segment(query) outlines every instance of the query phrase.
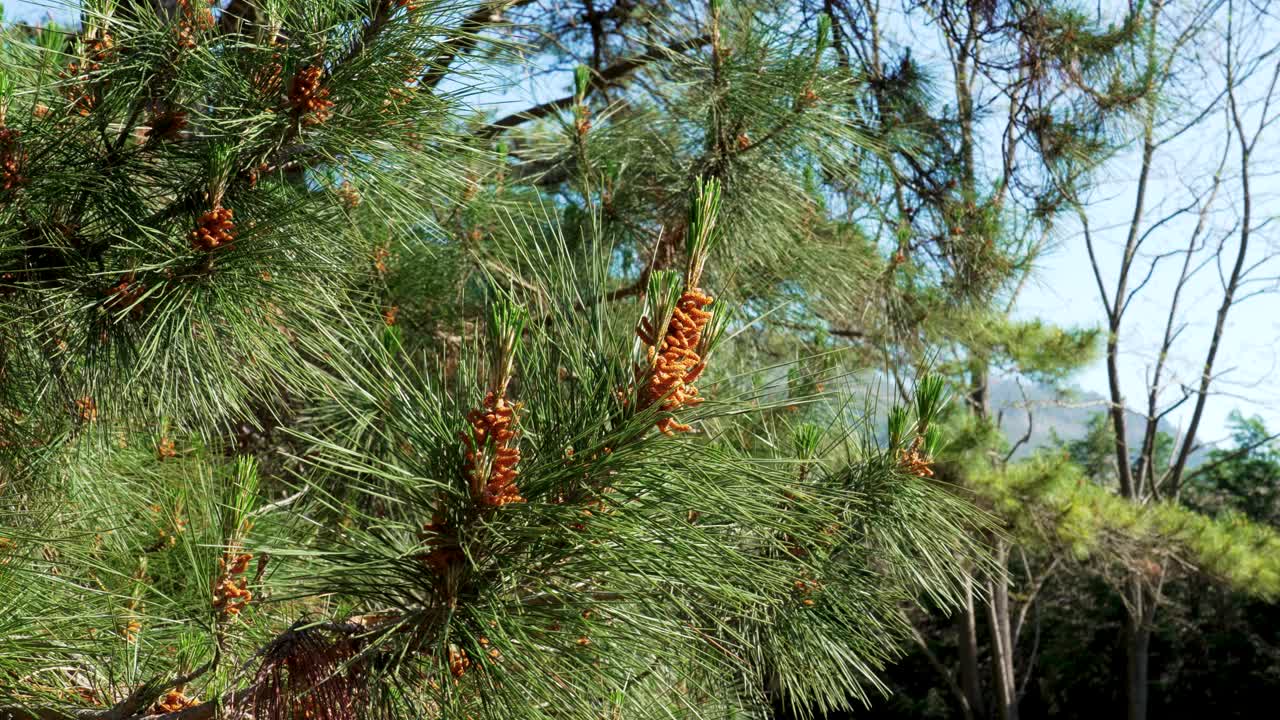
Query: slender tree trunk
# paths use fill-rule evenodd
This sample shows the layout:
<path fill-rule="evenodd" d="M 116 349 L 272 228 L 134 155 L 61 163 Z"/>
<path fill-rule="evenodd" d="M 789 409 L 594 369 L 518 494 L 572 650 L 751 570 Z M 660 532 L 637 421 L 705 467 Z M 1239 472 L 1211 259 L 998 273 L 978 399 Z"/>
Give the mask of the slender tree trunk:
<path fill-rule="evenodd" d="M 988 616 L 992 645 L 992 660 L 993 682 L 999 719 L 1004 720 L 1018 720 L 1017 696 L 1017 684 L 1014 666 L 1014 652 L 1009 609 L 1009 594 L 1006 579 L 1001 576 L 988 584 Z M 996 539 L 993 545 L 997 562 L 1003 569 L 1008 567 L 1008 547 L 1004 541 Z"/>
<path fill-rule="evenodd" d="M 1119 356 L 1118 346 L 1122 320 L 1127 305 L 1128 278 L 1137 250 L 1155 147 L 1152 137 L 1154 118 L 1148 117 L 1144 135 L 1142 156 L 1134 206 L 1134 212 L 1130 224 L 1122 261 L 1109 313 L 1108 337 L 1106 348 L 1106 362 L 1109 384 L 1110 406 L 1109 411 L 1113 424 L 1115 454 L 1121 495 L 1128 499 L 1141 501 L 1139 490 L 1134 484 L 1127 440 L 1126 413 L 1125 402 L 1120 383 Z"/>
<path fill-rule="evenodd" d="M 1127 655 L 1126 688 L 1127 716 L 1128 720 L 1146 720 L 1149 701 L 1149 650 L 1151 631 L 1152 608 L 1148 601 L 1147 593 L 1136 578 L 1130 585 L 1131 604 L 1126 624 L 1126 647 Z"/>
<path fill-rule="evenodd" d="M 1208 396 L 1214 364 L 1225 328 L 1228 314 L 1236 300 L 1235 295 L 1245 271 L 1245 264 L 1250 242 L 1252 217 L 1251 172 L 1250 162 L 1251 152 L 1258 138 L 1256 133 L 1250 141 L 1246 135 L 1229 76 L 1228 97 L 1232 120 L 1241 146 L 1240 156 L 1242 201 L 1242 213 L 1237 254 L 1217 313 L 1212 337 L 1204 363 L 1198 389 L 1196 402 L 1185 437 L 1170 474 L 1173 495 L 1177 497 L 1181 487 L 1182 477 L 1191 453 L 1194 449 L 1198 428 Z M 1272 81 L 1274 87 L 1276 77 L 1280 77 L 1280 65 Z M 1259 134 L 1265 125 L 1260 125 Z"/>
<path fill-rule="evenodd" d="M 960 657 L 960 684 L 971 711 L 975 717 L 985 717 L 985 710 L 979 676 L 979 668 L 976 611 L 972 581 L 966 581 L 964 589 L 964 603 L 956 618 L 959 639 L 958 650 Z"/>
<path fill-rule="evenodd" d="M 1149 651 L 1150 629 L 1139 619 L 1131 619 L 1128 626 L 1127 678 L 1128 692 L 1127 703 L 1129 720 L 1145 720 L 1147 715 L 1149 674 Z"/>

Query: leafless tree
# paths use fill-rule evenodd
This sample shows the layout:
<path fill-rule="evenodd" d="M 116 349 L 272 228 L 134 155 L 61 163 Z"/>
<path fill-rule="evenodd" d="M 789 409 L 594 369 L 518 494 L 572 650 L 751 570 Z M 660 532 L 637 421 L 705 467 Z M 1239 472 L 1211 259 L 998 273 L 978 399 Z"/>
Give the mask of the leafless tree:
<path fill-rule="evenodd" d="M 1109 388 L 1109 410 L 1119 494 L 1139 505 L 1179 496 L 1192 454 L 1203 444 L 1200 434 L 1205 407 L 1220 378 L 1218 367 L 1229 313 L 1244 300 L 1276 287 L 1262 276 L 1274 267 L 1275 254 L 1257 240 L 1271 222 L 1256 209 L 1258 150 L 1277 119 L 1275 107 L 1280 55 L 1271 3 L 1225 1 L 1178 8 L 1166 3 L 1152 3 L 1152 19 L 1164 29 L 1152 35 L 1147 71 L 1154 90 L 1138 117 L 1140 128 L 1134 144 L 1137 171 L 1128 221 L 1121 228 L 1095 228 L 1105 211 L 1082 195 L 1072 199 L 1105 316 L 1107 335 L 1105 357 Z M 1139 558 L 1119 588 L 1129 615 L 1126 626 L 1128 718 L 1139 720 L 1147 716 L 1150 635 L 1166 572 Z M 1142 435 L 1138 448 L 1130 447 L 1128 428 L 1126 331 L 1135 326 L 1131 311 L 1139 297 L 1164 309 L 1163 329 L 1143 390 Z M 1218 271 L 1211 333 L 1193 351 L 1185 346 L 1198 313 L 1207 303 L 1188 304 L 1191 289 L 1211 286 L 1202 276 L 1215 267 Z M 1194 148 L 1214 158 L 1198 174 L 1180 166 L 1182 188 L 1158 201 L 1151 200 L 1162 170 Z M 1163 468 L 1157 453 L 1159 424 L 1190 403 L 1190 414 Z M 1173 361 L 1198 353 L 1201 358 L 1194 382 L 1178 382 Z M 1199 74 L 1211 82 L 1191 92 L 1180 81 Z M 1134 155 L 1124 153 L 1117 162 L 1129 163 Z M 1109 242 L 1115 232 L 1123 235 L 1119 242 Z"/>

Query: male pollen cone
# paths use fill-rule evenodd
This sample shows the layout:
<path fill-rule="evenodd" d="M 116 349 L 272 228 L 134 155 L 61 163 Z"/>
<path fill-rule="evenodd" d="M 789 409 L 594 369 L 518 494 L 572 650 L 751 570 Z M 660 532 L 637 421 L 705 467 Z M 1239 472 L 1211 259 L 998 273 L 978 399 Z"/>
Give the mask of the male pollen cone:
<path fill-rule="evenodd" d="M 703 401 L 693 383 L 699 378 L 705 368 L 705 362 L 699 354 L 698 349 L 704 329 L 713 315 L 705 309 L 714 299 L 697 288 L 685 290 L 676 304 L 665 335 L 659 343 L 654 340 L 654 329 L 648 318 L 643 318 L 637 332 L 640 338 L 650 346 L 648 350 L 652 371 L 642 393 L 643 405 L 648 406 L 660 402 L 662 410 L 670 412 L 682 407 L 695 405 Z M 668 435 L 691 430 L 691 426 L 681 423 L 670 417 L 664 417 L 657 422 L 658 430 Z"/>

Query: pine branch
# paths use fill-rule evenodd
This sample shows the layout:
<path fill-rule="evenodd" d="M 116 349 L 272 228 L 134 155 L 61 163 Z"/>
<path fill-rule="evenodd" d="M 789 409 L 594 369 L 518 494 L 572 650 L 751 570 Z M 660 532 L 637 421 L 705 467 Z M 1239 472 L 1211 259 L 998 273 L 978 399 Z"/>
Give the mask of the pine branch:
<path fill-rule="evenodd" d="M 193 671 L 159 685 L 142 684 L 126 698 L 110 708 L 0 708 L 0 720 L 207 720 L 219 716 L 220 710 L 240 708 L 257 697 L 261 688 L 258 683 L 230 691 L 220 697 L 173 712 L 148 714 L 146 710 L 154 700 L 167 690 L 190 683 L 215 667 L 220 656 L 220 652 L 209 662 Z M 349 635 L 360 633 L 375 633 L 379 630 L 394 626 L 393 622 L 384 619 L 377 627 L 368 628 L 356 623 L 324 623 L 307 625 L 307 629 L 318 629 Z M 296 633 L 299 626 L 295 625 L 262 646 L 252 657 L 263 658 L 269 650 Z"/>
<path fill-rule="evenodd" d="M 420 80 L 420 87 L 434 89 L 446 77 L 453 64 L 458 58 L 474 49 L 479 43 L 478 34 L 488 27 L 501 22 L 501 15 L 503 11 L 529 4 L 534 0 L 490 0 L 464 18 L 455 32 L 452 40 L 445 43 L 451 48 L 448 53 L 435 62 Z"/>
<path fill-rule="evenodd" d="M 633 73 L 649 64 L 708 44 L 711 40 L 709 33 L 655 48 L 647 52 L 624 59 L 595 74 L 587 88 L 585 95 L 616 85 Z M 492 137 L 527 122 L 545 117 L 573 106 L 579 99 L 575 93 L 502 117 L 477 133 L 482 137 Z"/>
<path fill-rule="evenodd" d="M 373 12 L 344 57 L 335 64 L 335 69 L 343 67 L 359 58 L 387 25 L 391 18 L 392 12 L 396 6 L 395 0 L 376 0 Z"/>

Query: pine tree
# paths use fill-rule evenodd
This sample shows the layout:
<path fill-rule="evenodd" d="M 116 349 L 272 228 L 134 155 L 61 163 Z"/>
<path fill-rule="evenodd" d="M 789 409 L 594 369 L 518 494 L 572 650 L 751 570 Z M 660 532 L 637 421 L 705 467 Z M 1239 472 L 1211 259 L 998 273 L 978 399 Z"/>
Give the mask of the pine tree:
<path fill-rule="evenodd" d="M 831 22 L 816 20 L 812 36 L 794 44 L 713 2 L 706 55 L 675 67 L 720 89 L 642 135 L 653 172 L 607 156 L 611 126 L 584 102 L 605 80 L 579 72 L 562 138 L 575 159 L 564 196 L 513 175 L 513 143 L 497 149 L 463 117 L 465 92 L 439 80 L 505 3 L 373 0 L 236 3 L 220 10 L 179 3 L 84 2 L 80 27 L 7 28 L 0 37 L 0 411 L 0 718 L 745 717 L 782 703 L 803 714 L 867 700 L 910 631 L 900 609 L 922 601 L 951 607 L 978 557 L 983 516 L 931 478 L 945 388 L 928 376 L 891 413 L 883 444 L 848 396 L 826 403 L 820 358 L 797 364 L 789 392 L 771 371 L 743 372 L 762 357 L 749 339 L 799 355 L 794 339 L 750 333 L 751 313 L 802 281 L 835 275 L 785 275 L 773 247 L 797 238 L 821 243 L 831 224 L 804 222 L 817 207 L 803 183 L 813 176 L 772 144 L 790 137 L 794 151 L 861 152 L 866 138 L 822 97 L 852 80 L 828 62 Z M 681 152 L 653 153 L 658 142 L 683 140 L 693 118 L 711 118 L 707 132 Z M 658 253 L 642 261 L 642 239 L 656 236 Z M 811 404 L 800 423 L 788 408 Z"/>

